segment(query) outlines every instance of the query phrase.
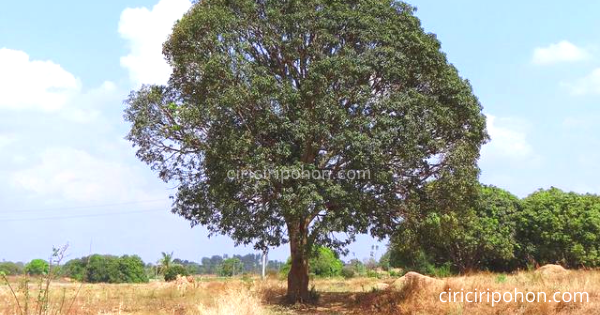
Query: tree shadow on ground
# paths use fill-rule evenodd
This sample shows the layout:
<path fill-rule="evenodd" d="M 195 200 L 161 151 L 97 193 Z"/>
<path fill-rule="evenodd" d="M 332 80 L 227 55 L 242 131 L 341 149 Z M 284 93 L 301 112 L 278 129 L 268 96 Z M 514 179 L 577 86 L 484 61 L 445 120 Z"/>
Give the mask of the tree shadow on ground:
<path fill-rule="evenodd" d="M 319 292 L 319 298 L 311 303 L 301 304 L 290 304 L 286 302 L 285 296 L 285 292 L 265 297 L 264 303 L 270 305 L 277 313 L 288 314 L 346 314 L 350 315 L 359 314 L 401 314 L 399 304 L 407 297 L 404 293 L 387 289 L 368 292 Z"/>

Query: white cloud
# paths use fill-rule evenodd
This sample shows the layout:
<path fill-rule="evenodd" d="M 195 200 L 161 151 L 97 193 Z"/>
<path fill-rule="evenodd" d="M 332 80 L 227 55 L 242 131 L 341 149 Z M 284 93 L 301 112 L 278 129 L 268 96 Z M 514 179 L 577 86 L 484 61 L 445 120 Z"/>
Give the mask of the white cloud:
<path fill-rule="evenodd" d="M 99 87 L 87 90 L 78 94 L 66 105 L 64 110 L 61 113 L 62 117 L 69 121 L 82 124 L 88 124 L 98 119 L 101 115 L 101 109 L 113 107 L 109 105 L 119 104 L 123 96 L 114 83 L 110 81 L 104 81 Z"/>
<path fill-rule="evenodd" d="M 534 49 L 532 61 L 534 64 L 541 65 L 555 64 L 561 62 L 570 62 L 584 60 L 590 56 L 586 50 L 582 49 L 567 41 L 563 40 L 555 44 L 552 44 L 546 47 L 539 47 Z"/>
<path fill-rule="evenodd" d="M 85 151 L 67 147 L 46 149 L 41 155 L 39 163 L 28 168 L 13 172 L 10 176 L 10 183 L 15 187 L 44 197 L 62 199 L 69 201 L 88 202 L 119 202 L 123 201 L 157 199 L 145 189 L 141 174 L 134 169 L 121 163 L 95 156 Z"/>
<path fill-rule="evenodd" d="M 487 117 L 487 130 L 492 140 L 482 148 L 482 159 L 520 160 L 527 160 L 535 157 L 534 150 L 527 140 L 526 136 L 524 123 L 515 119 L 505 118 L 499 118 L 488 114 Z"/>
<path fill-rule="evenodd" d="M 162 53 L 162 44 L 168 37 L 175 22 L 182 17 L 185 12 L 190 8 L 191 4 L 188 0 L 161 0 L 150 10 L 144 7 L 140 8 L 128 8 L 123 11 L 120 18 L 118 31 L 122 38 L 128 41 L 130 51 L 128 55 L 121 57 L 120 63 L 122 67 L 128 69 L 130 78 L 136 85 L 144 84 L 162 84 L 166 83 L 171 73 L 171 69 L 164 59 Z"/>
<path fill-rule="evenodd" d="M 600 68 L 595 68 L 591 73 L 584 77 L 579 79 L 572 83 L 564 83 L 563 85 L 569 88 L 572 94 L 577 95 L 586 95 L 590 94 L 599 95 L 600 93 Z"/>
<path fill-rule="evenodd" d="M 80 83 L 78 79 L 59 65 L 51 61 L 30 60 L 29 55 L 22 51 L 0 48 L 0 109 L 37 109 L 47 111 L 52 111 L 62 108 L 74 94 L 78 92 L 80 88 Z"/>

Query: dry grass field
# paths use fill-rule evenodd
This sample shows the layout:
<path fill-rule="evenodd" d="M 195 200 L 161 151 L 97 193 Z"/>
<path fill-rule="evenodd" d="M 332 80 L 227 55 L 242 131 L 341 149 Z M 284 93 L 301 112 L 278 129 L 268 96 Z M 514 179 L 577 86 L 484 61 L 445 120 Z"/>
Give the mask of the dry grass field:
<path fill-rule="evenodd" d="M 412 278 L 386 279 L 360 278 L 347 280 L 339 279 L 315 280 L 312 284 L 318 293 L 318 302 L 312 305 L 285 305 L 282 298 L 285 292 L 285 282 L 273 279 L 262 281 L 258 279 L 221 279 L 199 278 L 195 284 L 180 286 L 174 283 L 154 282 L 136 285 L 80 284 L 64 282 L 53 283 L 50 288 L 50 296 L 47 309 L 37 309 L 38 287 L 35 283 L 30 283 L 29 298 L 27 303 L 22 279 L 12 278 L 11 283 L 16 292 L 21 309 L 29 308 L 27 314 L 198 314 L 213 315 L 238 314 L 242 315 L 311 314 L 600 314 L 600 271 L 583 271 L 540 270 L 507 275 L 484 273 L 441 279 Z M 490 303 L 443 303 L 438 300 L 440 292 L 449 290 L 456 291 L 486 291 L 512 292 L 516 289 L 523 292 L 546 292 L 549 298 L 556 291 L 567 292 L 584 291 L 589 294 L 589 302 L 582 303 L 526 302 L 499 303 L 493 307 Z M 0 315 L 21 314 L 9 287 L 0 284 Z"/>

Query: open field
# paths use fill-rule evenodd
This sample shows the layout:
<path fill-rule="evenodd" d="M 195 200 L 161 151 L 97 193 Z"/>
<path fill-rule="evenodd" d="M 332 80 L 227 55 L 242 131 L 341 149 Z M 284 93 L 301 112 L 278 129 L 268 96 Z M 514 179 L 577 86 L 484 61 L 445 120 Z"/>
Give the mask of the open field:
<path fill-rule="evenodd" d="M 247 315 L 270 314 L 453 314 L 600 314 L 600 271 L 552 271 L 546 272 L 524 272 L 508 275 L 485 273 L 435 280 L 419 279 L 412 281 L 391 278 L 387 279 L 361 278 L 347 280 L 339 279 L 319 279 L 312 283 L 319 296 L 317 304 L 299 306 L 287 305 L 282 302 L 285 291 L 285 281 L 278 280 L 198 278 L 196 284 L 179 285 L 175 283 L 153 282 L 146 284 L 123 284 L 119 285 L 99 284 L 81 284 L 61 282 L 52 284 L 48 314 L 237 314 Z M 439 301 L 439 292 L 451 290 L 456 291 L 486 291 L 512 292 L 516 289 L 523 292 L 546 292 L 549 298 L 555 291 L 568 292 L 588 292 L 589 302 L 580 303 L 528 302 L 497 303 L 494 307 L 489 303 L 443 303 Z M 2 285 L 0 289 L 0 315 L 19 314 L 8 286 Z M 11 282 L 17 293 L 22 309 L 26 304 L 21 279 L 12 278 Z M 37 297 L 36 284 L 30 283 L 29 313 L 39 313 L 35 308 L 35 301 Z"/>

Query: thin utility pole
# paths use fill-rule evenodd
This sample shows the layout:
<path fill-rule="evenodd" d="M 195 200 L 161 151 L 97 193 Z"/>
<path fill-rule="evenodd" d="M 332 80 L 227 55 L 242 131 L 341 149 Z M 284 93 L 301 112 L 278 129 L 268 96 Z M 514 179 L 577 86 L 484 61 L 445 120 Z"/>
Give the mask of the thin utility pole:
<path fill-rule="evenodd" d="M 266 275 L 266 269 L 268 262 L 268 249 L 264 249 L 262 255 L 262 269 L 261 278 L 264 279 L 265 279 Z"/>

